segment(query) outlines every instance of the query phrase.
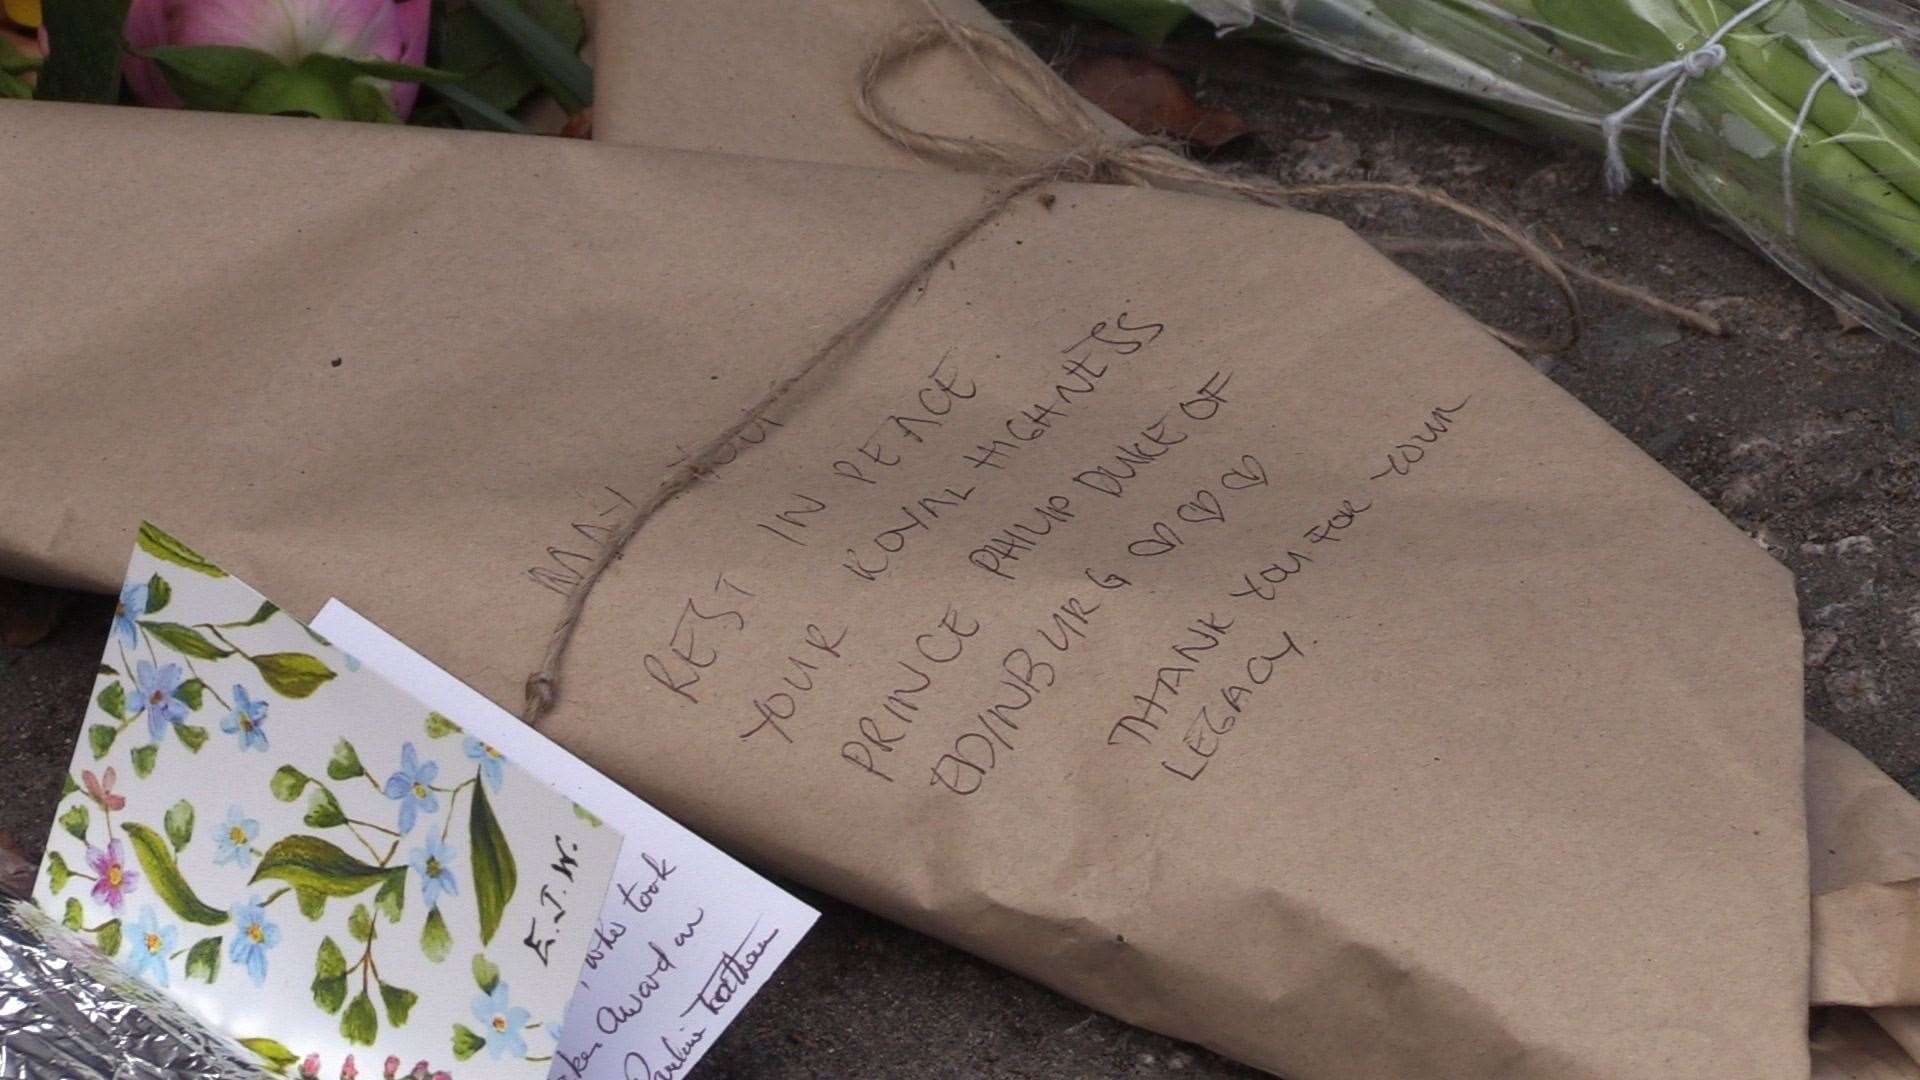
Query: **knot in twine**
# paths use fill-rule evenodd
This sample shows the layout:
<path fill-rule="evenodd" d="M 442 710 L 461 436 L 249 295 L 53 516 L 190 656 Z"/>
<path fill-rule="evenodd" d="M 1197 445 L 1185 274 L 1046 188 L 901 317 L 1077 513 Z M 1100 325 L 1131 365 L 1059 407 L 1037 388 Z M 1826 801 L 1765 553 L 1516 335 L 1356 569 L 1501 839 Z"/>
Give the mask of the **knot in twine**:
<path fill-rule="evenodd" d="M 929 3 L 932 20 L 899 28 L 870 53 L 860 69 L 854 105 L 859 115 L 882 136 L 919 156 L 965 170 L 1010 176 L 974 213 L 948 230 L 859 314 L 804 357 L 751 406 L 667 473 L 652 493 L 631 508 L 569 594 L 558 626 L 550 637 L 542 666 L 526 679 L 522 720 L 536 726 L 559 702 L 565 658 L 592 593 L 638 532 L 661 508 L 719 465 L 737 436 L 792 397 L 827 362 L 856 348 L 954 251 L 1024 195 L 1053 181 L 1116 183 L 1215 194 L 1281 207 L 1312 197 L 1398 196 L 1442 208 L 1498 236 L 1557 287 L 1570 313 L 1559 339 L 1544 343 L 1493 328 L 1489 331 L 1513 348 L 1531 351 L 1562 349 L 1577 341 L 1580 308 L 1566 267 L 1518 227 L 1434 188 L 1379 182 L 1282 184 L 1263 178 L 1222 173 L 1177 154 L 1167 140 L 1136 136 L 1115 138 L 1101 129 L 1075 93 L 1038 57 L 1005 37 L 956 23 Z M 1048 149 L 921 130 L 901 120 L 880 90 L 905 62 L 940 46 L 958 48 L 975 63 L 988 85 L 1058 139 L 1061 148 Z M 1617 294 L 1710 333 L 1722 332 L 1711 318 L 1575 267 L 1571 271 Z"/>

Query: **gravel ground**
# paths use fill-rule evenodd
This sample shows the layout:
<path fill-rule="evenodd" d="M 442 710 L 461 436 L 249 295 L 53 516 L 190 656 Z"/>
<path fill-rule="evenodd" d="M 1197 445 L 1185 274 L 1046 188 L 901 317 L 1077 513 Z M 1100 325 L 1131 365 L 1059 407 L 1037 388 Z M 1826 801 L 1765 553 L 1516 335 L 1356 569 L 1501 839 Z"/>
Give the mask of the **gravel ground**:
<path fill-rule="evenodd" d="M 1735 521 L 1798 575 L 1807 646 L 1809 716 L 1860 748 L 1911 790 L 1920 791 L 1920 732 L 1910 702 L 1920 681 L 1920 442 L 1920 359 L 1842 322 L 1827 305 L 1684 209 L 1645 189 L 1616 199 L 1602 194 L 1597 159 L 1579 150 L 1520 142 L 1453 119 L 1302 95 L 1303 79 L 1325 86 L 1326 72 L 1264 55 L 1215 54 L 1191 44 L 1165 54 L 1197 80 L 1203 101 L 1235 109 L 1257 132 L 1232 152 L 1237 164 L 1290 180 L 1361 178 L 1434 184 L 1528 225 L 1586 265 L 1689 303 L 1705 302 L 1736 329 L 1724 340 L 1691 335 L 1589 292 L 1587 333 L 1577 348 L 1538 365 Z M 818 928 L 705 1061 L 700 1076 L 790 1080 L 804 1077 L 937 1078 L 1255 1077 L 1262 1074 L 1112 1020 L 940 944 L 814 894 L 825 914 Z M 29 650 L 0 649 L 0 791 L 0 830 L 37 856 L 78 729 L 109 612 L 104 600 L 74 598 L 54 638 Z M 1488 323 L 1547 335 L 1560 315 L 1553 295 L 1510 258 L 1458 255 L 1407 257 L 1408 267 Z M 1005 0 L 994 5 L 1049 56 L 1116 47 L 1108 36 L 1031 0 Z M 1420 209 L 1370 202 L 1322 208 L 1370 235 L 1467 237 L 1459 227 Z M 1341 94 L 1378 96 L 1377 85 L 1342 83 Z M 1413 104 L 1446 111 L 1444 100 L 1416 93 Z"/>

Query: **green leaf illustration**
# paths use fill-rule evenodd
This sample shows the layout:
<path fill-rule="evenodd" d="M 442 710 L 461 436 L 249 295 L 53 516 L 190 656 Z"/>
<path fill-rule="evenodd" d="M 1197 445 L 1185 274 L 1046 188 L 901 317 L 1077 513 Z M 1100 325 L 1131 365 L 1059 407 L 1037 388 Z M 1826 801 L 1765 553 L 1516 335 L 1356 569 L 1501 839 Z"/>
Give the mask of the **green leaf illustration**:
<path fill-rule="evenodd" d="M 422 930 L 420 943 L 423 954 L 430 960 L 436 963 L 443 962 L 450 953 L 452 940 L 444 919 L 436 906 L 431 910 Z"/>
<path fill-rule="evenodd" d="M 118 918 L 102 924 L 94 930 L 96 944 L 100 951 L 109 957 L 118 957 L 123 941 L 122 927 Z"/>
<path fill-rule="evenodd" d="M 221 959 L 221 948 L 222 938 L 217 936 L 200 939 L 188 952 L 185 971 L 187 979 L 200 978 L 210 984 L 217 980 Z"/>
<path fill-rule="evenodd" d="M 175 731 L 181 742 L 191 751 L 197 753 L 204 745 L 208 737 L 208 731 L 203 727 L 182 724 L 175 727 Z"/>
<path fill-rule="evenodd" d="M 150 577 L 148 584 L 149 591 L 148 598 L 143 614 L 154 614 L 165 608 L 170 601 L 171 595 L 171 587 L 160 575 L 156 574 Z"/>
<path fill-rule="evenodd" d="M 378 1019 L 369 995 L 364 987 L 341 1016 L 340 1031 L 342 1037 L 352 1044 L 366 1046 L 372 1045 L 378 1033 Z"/>
<path fill-rule="evenodd" d="M 168 810 L 164 817 L 164 826 L 166 834 L 176 852 L 186 848 L 193 834 L 195 821 L 195 812 L 191 803 L 183 799 Z"/>
<path fill-rule="evenodd" d="M 157 761 L 158 745 L 149 743 L 135 748 L 130 754 L 136 775 L 141 778 L 145 778 L 151 774 Z"/>
<path fill-rule="evenodd" d="M 452 1043 L 452 1052 L 457 1062 L 465 1062 L 486 1045 L 485 1040 L 463 1025 L 457 1024 L 453 1025 Z"/>
<path fill-rule="evenodd" d="M 367 944 L 372 938 L 374 930 L 372 913 L 365 904 L 357 904 L 350 914 L 347 925 L 348 931 L 354 941 Z"/>
<path fill-rule="evenodd" d="M 483 993 L 490 995 L 499 981 L 499 968 L 482 954 L 476 953 L 472 961 L 472 973 L 476 984 Z"/>
<path fill-rule="evenodd" d="M 390 923 L 399 923 L 404 907 L 404 898 L 406 878 L 404 872 L 388 879 L 375 895 L 374 906 L 381 914 L 385 915 Z"/>
<path fill-rule="evenodd" d="M 574 802 L 572 809 L 575 816 L 586 822 L 593 828 L 600 828 L 603 824 L 600 818 L 579 804 Z"/>
<path fill-rule="evenodd" d="M 407 867 L 379 867 L 362 862 L 328 841 L 313 836 L 294 835 L 275 842 L 264 855 L 250 882 L 277 880 L 330 897 L 347 897 L 356 895 L 397 876 L 403 877 Z"/>
<path fill-rule="evenodd" d="M 241 1045 L 261 1059 L 271 1071 L 282 1074 L 301 1059 L 282 1044 L 274 1040 L 266 1038 L 247 1038 L 239 1040 Z"/>
<path fill-rule="evenodd" d="M 111 748 L 120 730 L 113 725 L 91 725 L 87 734 L 89 745 L 96 760 L 104 757 Z"/>
<path fill-rule="evenodd" d="M 124 686 L 116 680 L 100 691 L 96 698 L 96 702 L 105 713 L 124 722 L 126 718 L 126 699 Z"/>
<path fill-rule="evenodd" d="M 461 728 L 454 722 L 442 714 L 435 712 L 430 712 L 426 721 L 426 731 L 430 738 L 438 739 L 448 735 L 462 732 Z"/>
<path fill-rule="evenodd" d="M 476 783 L 472 789 L 469 835 L 475 899 L 483 944 L 490 943 L 499 926 L 504 911 L 511 900 L 517 885 L 517 868 L 505 835 L 491 808 L 484 783 Z"/>
<path fill-rule="evenodd" d="M 329 1014 L 337 1012 L 345 1001 L 347 964 L 343 954 L 331 937 L 324 937 L 319 947 L 311 989 L 314 1001 L 321 1009 Z"/>
<path fill-rule="evenodd" d="M 281 610 L 273 603 L 269 601 L 262 603 L 253 616 L 243 621 L 216 624 L 221 629 L 245 628 L 255 626 L 265 622 Z"/>
<path fill-rule="evenodd" d="M 299 912 L 310 920 L 317 920 L 323 916 L 326 899 L 325 894 L 307 888 L 295 888 L 295 894 Z"/>
<path fill-rule="evenodd" d="M 270 788 L 274 797 L 283 802 L 291 802 L 298 798 L 301 793 L 311 781 L 310 777 L 291 765 L 283 765 L 275 772 L 270 781 Z"/>
<path fill-rule="evenodd" d="M 336 781 L 344 781 L 365 775 L 365 771 L 352 744 L 343 738 L 336 743 L 327 768 L 327 776 Z"/>
<path fill-rule="evenodd" d="M 61 922 L 63 926 L 70 930 L 79 931 L 83 926 L 84 911 L 78 899 L 70 898 L 66 901 Z"/>
<path fill-rule="evenodd" d="M 195 678 L 183 682 L 176 690 L 174 696 L 188 705 L 190 709 L 197 711 L 202 707 L 206 685 L 202 680 Z"/>
<path fill-rule="evenodd" d="M 90 813 L 85 805 L 77 803 L 60 816 L 59 823 L 69 834 L 84 843 L 87 839 L 87 833 L 90 822 Z"/>
<path fill-rule="evenodd" d="M 135 823 L 125 823 L 122 827 L 151 888 L 174 913 L 188 922 L 210 926 L 225 924 L 229 918 L 228 913 L 211 907 L 199 899 L 180 872 L 166 841 L 148 827 Z"/>
<path fill-rule="evenodd" d="M 405 1026 L 411 1009 L 418 999 L 418 995 L 411 991 L 388 984 L 382 984 L 380 990 L 382 1001 L 385 1007 L 389 1023 L 394 1027 Z"/>
<path fill-rule="evenodd" d="M 225 578 L 227 574 L 184 544 L 150 523 L 143 522 L 139 530 L 137 542 L 139 548 L 156 558 L 214 578 Z"/>
<path fill-rule="evenodd" d="M 67 796 L 80 791 L 79 785 L 74 780 L 70 773 L 63 776 L 63 783 L 60 798 L 63 799 Z"/>
<path fill-rule="evenodd" d="M 116 669 L 105 663 L 98 664 L 97 677 L 102 676 L 117 677 L 118 673 Z"/>
<path fill-rule="evenodd" d="M 231 651 L 217 646 L 198 631 L 188 626 L 178 623 L 142 620 L 139 625 L 174 651 L 195 659 L 216 660 L 232 655 Z"/>
<path fill-rule="evenodd" d="M 345 824 L 347 819 L 335 796 L 324 787 L 315 784 L 309 798 L 309 808 L 303 820 L 307 826 L 314 828 L 330 828 Z"/>
<path fill-rule="evenodd" d="M 311 695 L 322 685 L 335 677 L 335 673 L 317 658 L 305 653 L 276 653 L 254 656 L 249 658 L 272 689 L 289 698 L 302 699 Z"/>
<path fill-rule="evenodd" d="M 64 859 L 58 852 L 49 852 L 46 861 L 46 873 L 51 893 L 57 894 L 64 890 L 71 877 L 71 871 Z"/>

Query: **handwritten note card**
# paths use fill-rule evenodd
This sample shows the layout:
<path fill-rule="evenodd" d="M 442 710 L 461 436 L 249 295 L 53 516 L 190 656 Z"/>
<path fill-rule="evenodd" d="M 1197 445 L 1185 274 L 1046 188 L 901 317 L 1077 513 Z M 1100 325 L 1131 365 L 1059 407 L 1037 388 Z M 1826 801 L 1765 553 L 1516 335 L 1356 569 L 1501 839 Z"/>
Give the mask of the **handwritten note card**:
<path fill-rule="evenodd" d="M 481 738 L 331 647 L 287 613 L 173 536 L 144 524 L 119 601 L 34 898 L 43 909 L 281 1073 L 347 1078 L 376 1072 L 388 1057 L 452 1075 L 534 1080 L 548 1075 L 581 966 L 597 946 L 590 919 L 618 864 L 622 838 Z"/>
<path fill-rule="evenodd" d="M 545 781 L 629 838 L 613 875 L 550 1076 L 556 1080 L 669 1080 L 686 1075 L 810 928 L 818 914 L 622 788 L 428 661 L 336 599 L 314 621 L 315 628 L 368 665 L 453 717 L 509 757 L 536 769 Z"/>

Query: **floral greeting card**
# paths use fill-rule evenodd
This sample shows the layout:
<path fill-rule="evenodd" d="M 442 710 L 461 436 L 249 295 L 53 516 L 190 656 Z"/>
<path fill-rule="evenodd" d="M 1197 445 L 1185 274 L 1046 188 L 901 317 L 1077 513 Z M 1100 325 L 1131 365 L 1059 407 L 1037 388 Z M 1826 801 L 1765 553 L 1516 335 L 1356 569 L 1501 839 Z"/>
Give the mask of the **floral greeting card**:
<path fill-rule="evenodd" d="M 180 541 L 143 524 L 36 890 L 38 905 L 283 1073 L 341 1078 L 407 1075 L 545 1078 L 621 844 L 621 836 L 457 725 L 378 677 Z"/>

